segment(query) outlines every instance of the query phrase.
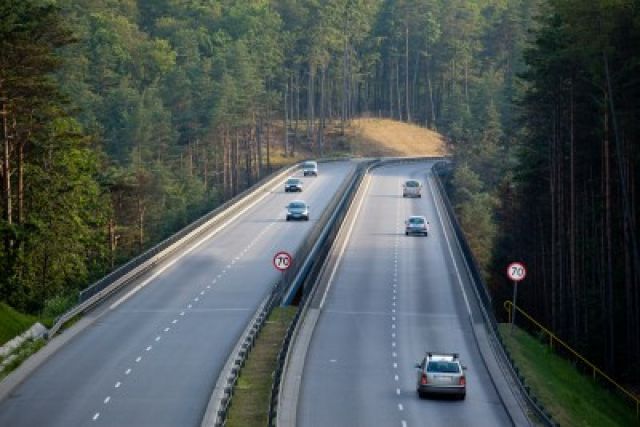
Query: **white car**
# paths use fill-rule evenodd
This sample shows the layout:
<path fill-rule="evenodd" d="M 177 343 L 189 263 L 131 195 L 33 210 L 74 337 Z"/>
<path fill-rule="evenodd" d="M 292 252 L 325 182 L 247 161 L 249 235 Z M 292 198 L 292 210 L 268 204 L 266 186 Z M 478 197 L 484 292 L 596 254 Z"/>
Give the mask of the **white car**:
<path fill-rule="evenodd" d="M 416 197 L 421 198 L 422 185 L 420 181 L 414 179 L 406 180 L 403 186 L 403 197 Z"/>
<path fill-rule="evenodd" d="M 286 180 L 285 185 L 285 192 L 299 192 L 303 191 L 303 184 L 301 179 L 293 177 L 291 177 Z"/>
<path fill-rule="evenodd" d="M 405 222 L 405 235 L 415 234 L 419 234 L 427 236 L 430 229 L 430 225 L 424 216 L 415 215 L 410 217 Z"/>
<path fill-rule="evenodd" d="M 317 162 L 313 161 L 307 161 L 303 163 L 302 168 L 303 172 L 303 176 L 309 176 L 307 175 L 317 176 L 318 174 L 318 166 Z"/>

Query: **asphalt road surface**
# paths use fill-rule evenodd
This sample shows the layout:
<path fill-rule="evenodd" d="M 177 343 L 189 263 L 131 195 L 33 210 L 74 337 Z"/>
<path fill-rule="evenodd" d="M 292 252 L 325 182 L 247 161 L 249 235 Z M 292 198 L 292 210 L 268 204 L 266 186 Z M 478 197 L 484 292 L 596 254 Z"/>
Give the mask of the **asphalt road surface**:
<path fill-rule="evenodd" d="M 471 291 L 460 276 L 462 267 L 452 256 L 457 250 L 453 236 L 443 233 L 443 207 L 437 208 L 433 193 L 435 188 L 428 178 L 431 162 L 388 165 L 373 171 L 343 255 L 326 293 L 320 291 L 312 304 L 322 308 L 305 361 L 296 424 L 300 426 L 492 426 L 512 425 L 482 360 L 473 335 L 469 312 L 476 311 L 474 318 L 480 319 Z M 467 400 L 434 398 L 419 399 L 416 392 L 416 363 L 424 357 L 425 351 L 458 352 L 467 370 Z M 404 221 L 413 214 L 426 216 L 432 227 L 428 237 L 404 235 Z M 403 199 L 401 185 L 408 178 L 419 178 L 424 185 L 422 198 Z"/>
<path fill-rule="evenodd" d="M 179 259 L 146 284 L 122 293 L 88 316 L 95 316 L 96 320 L 50 358 L 0 404 L 0 426 L 12 427 L 71 426 L 154 426 L 199 426 L 218 375 L 239 337 L 262 300 L 266 297 L 279 274 L 272 265 L 272 257 L 280 249 L 295 252 L 336 190 L 355 166 L 351 161 L 321 163 L 319 176 L 304 178 L 305 188 L 302 193 L 284 193 L 284 186 L 279 186 L 258 203 L 225 228 Z M 311 207 L 311 220 L 307 222 L 285 222 L 285 204 L 296 198 L 304 199 Z"/>

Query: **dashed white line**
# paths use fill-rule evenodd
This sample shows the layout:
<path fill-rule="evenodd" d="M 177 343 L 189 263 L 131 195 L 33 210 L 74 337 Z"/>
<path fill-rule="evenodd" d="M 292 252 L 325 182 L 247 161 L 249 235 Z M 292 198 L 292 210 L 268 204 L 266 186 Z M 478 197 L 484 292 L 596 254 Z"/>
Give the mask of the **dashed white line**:
<path fill-rule="evenodd" d="M 397 375 L 395 375 L 394 378 L 395 381 L 399 381 L 399 376 Z"/>
<path fill-rule="evenodd" d="M 156 342 L 160 341 L 161 337 L 162 336 L 157 336 L 155 339 Z"/>
<path fill-rule="evenodd" d="M 394 369 L 397 369 L 398 365 L 398 364 L 394 362 L 393 365 Z"/>
<path fill-rule="evenodd" d="M 394 333 L 392 333 L 392 338 L 396 338 L 396 334 Z"/>
<path fill-rule="evenodd" d="M 132 369 L 130 368 L 129 368 L 125 371 L 125 375 L 129 375 L 131 373 Z"/>
<path fill-rule="evenodd" d="M 205 293 L 205 291 L 201 291 L 200 294 L 200 295 L 204 295 Z"/>
<path fill-rule="evenodd" d="M 401 411 L 405 410 L 404 409 L 402 404 L 398 404 L 398 409 Z"/>
<path fill-rule="evenodd" d="M 198 302 L 199 301 L 199 297 L 197 297 L 193 299 L 195 300 L 193 301 Z"/>
<path fill-rule="evenodd" d="M 104 401 L 104 404 L 108 404 L 110 402 L 111 398 L 110 396 L 107 396 Z"/>
<path fill-rule="evenodd" d="M 175 319 L 172 321 L 172 324 L 176 324 L 178 321 L 179 320 Z"/>
<path fill-rule="evenodd" d="M 401 391 L 399 388 L 396 388 L 396 394 L 399 395 L 400 395 Z M 400 410 L 402 410 L 401 408 Z"/>
<path fill-rule="evenodd" d="M 190 309 L 192 308 L 192 304 L 188 304 L 187 308 L 188 306 L 188 309 Z M 182 312 L 181 315 L 183 315 Z"/>
<path fill-rule="evenodd" d="M 93 416 L 93 421 L 95 421 L 99 418 L 100 414 L 99 412 L 97 413 Z"/>
<path fill-rule="evenodd" d="M 401 426 L 403 427 L 407 427 L 407 422 L 404 420 L 401 421 Z"/>
<path fill-rule="evenodd" d="M 135 361 L 137 363 L 139 363 L 142 359 L 142 357 L 140 356 L 138 356 Z"/>
<path fill-rule="evenodd" d="M 165 329 L 164 327 L 164 332 L 169 332 L 170 330 L 169 326 L 168 328 L 167 326 Z"/>
<path fill-rule="evenodd" d="M 121 386 L 121 382 L 116 382 L 114 387 L 117 388 L 119 388 Z"/>
<path fill-rule="evenodd" d="M 396 342 L 394 342 L 396 341 L 392 342 L 392 347 L 394 347 L 395 349 L 396 345 Z"/>
<path fill-rule="evenodd" d="M 185 315 L 185 312 L 183 311 L 178 315 L 183 316 Z"/>
<path fill-rule="evenodd" d="M 397 353 L 395 352 L 392 353 L 393 358 L 397 358 Z"/>
<path fill-rule="evenodd" d="M 152 346 L 148 346 L 146 349 L 147 352 L 151 350 L 152 350 Z"/>

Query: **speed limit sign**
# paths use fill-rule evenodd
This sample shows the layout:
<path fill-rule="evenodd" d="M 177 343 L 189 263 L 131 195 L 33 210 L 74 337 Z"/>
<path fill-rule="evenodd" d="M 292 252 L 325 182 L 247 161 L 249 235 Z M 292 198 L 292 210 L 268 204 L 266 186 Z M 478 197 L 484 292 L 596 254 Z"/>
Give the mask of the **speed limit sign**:
<path fill-rule="evenodd" d="M 517 282 L 523 280 L 526 276 L 526 268 L 523 263 L 517 262 L 512 262 L 507 269 L 507 274 L 510 279 Z"/>
<path fill-rule="evenodd" d="M 276 253 L 273 259 L 273 264 L 276 269 L 283 272 L 287 270 L 291 266 L 292 262 L 292 257 L 289 253 L 284 251 L 279 251 L 281 252 Z"/>

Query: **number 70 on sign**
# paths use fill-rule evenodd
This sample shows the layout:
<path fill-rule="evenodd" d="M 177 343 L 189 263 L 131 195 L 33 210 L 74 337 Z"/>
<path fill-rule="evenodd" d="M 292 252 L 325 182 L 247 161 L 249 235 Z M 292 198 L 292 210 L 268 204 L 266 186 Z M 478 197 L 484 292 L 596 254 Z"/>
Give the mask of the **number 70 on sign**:
<path fill-rule="evenodd" d="M 274 267 L 278 270 L 283 272 L 287 270 L 291 266 L 292 262 L 292 257 L 289 253 L 284 251 L 280 251 L 274 255 L 273 262 Z"/>

